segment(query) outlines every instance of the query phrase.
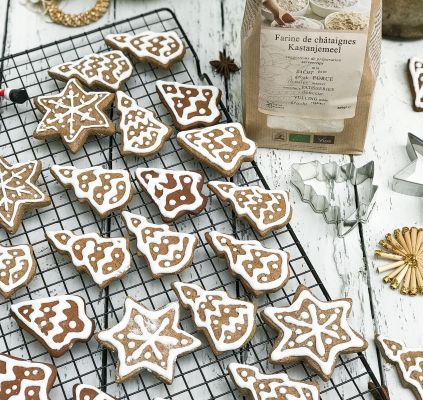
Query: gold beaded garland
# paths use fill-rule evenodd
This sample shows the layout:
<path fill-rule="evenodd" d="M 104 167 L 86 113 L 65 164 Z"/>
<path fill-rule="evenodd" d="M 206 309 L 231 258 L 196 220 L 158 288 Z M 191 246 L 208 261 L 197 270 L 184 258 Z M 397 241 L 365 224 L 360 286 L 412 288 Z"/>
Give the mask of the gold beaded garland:
<path fill-rule="evenodd" d="M 55 23 L 70 27 L 77 27 L 81 26 L 88 25 L 100 19 L 106 12 L 109 6 L 109 0 L 96 0 L 95 6 L 89 10 L 78 14 L 69 14 L 64 12 L 59 8 L 58 4 L 58 0 L 43 0 L 43 5 L 46 13 L 51 19 Z"/>

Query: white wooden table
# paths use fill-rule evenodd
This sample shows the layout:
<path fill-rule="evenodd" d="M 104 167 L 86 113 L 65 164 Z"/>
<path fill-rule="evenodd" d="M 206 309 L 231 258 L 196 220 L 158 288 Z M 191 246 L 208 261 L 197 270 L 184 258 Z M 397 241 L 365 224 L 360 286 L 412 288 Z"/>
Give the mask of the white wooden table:
<path fill-rule="evenodd" d="M 354 300 L 353 306 L 352 325 L 363 331 L 370 343 L 367 358 L 377 375 L 382 374 L 390 390 L 392 399 L 410 400 L 414 398 L 411 392 L 402 388 L 392 366 L 386 365 L 380 370 L 372 337 L 379 332 L 403 340 L 410 346 L 423 346 L 421 334 L 421 310 L 423 306 L 423 296 L 409 298 L 392 291 L 384 284 L 375 269 L 378 262 L 374 261 L 373 253 L 378 241 L 399 226 L 423 226 L 423 199 L 399 194 L 391 191 L 392 175 L 406 165 L 408 161 L 405 146 L 409 130 L 423 138 L 423 115 L 412 111 L 405 67 L 408 58 L 415 55 L 423 56 L 423 41 L 404 42 L 384 40 L 381 69 L 376 89 L 368 136 L 364 154 L 353 159 L 358 167 L 372 159 L 376 164 L 376 182 L 380 185 L 376 206 L 368 224 L 355 230 L 343 239 L 336 238 L 334 226 L 329 226 L 293 193 L 292 197 L 295 210 L 292 225 L 310 258 L 332 297 L 347 296 Z M 203 1 L 181 0 L 114 0 L 105 18 L 88 28 L 72 29 L 62 27 L 43 21 L 39 15 L 30 12 L 17 1 L 3 0 L 0 4 L 0 51 L 5 55 L 30 48 L 117 20 L 131 16 L 160 7 L 168 7 L 173 9 L 190 38 L 200 57 L 202 68 L 213 75 L 209 61 L 217 58 L 219 50 L 225 49 L 239 64 L 240 56 L 240 28 L 245 0 L 213 0 Z M 259 149 L 257 161 L 271 187 L 289 189 L 290 167 L 292 163 L 312 160 L 346 162 L 350 161 L 350 156 L 327 155 L 266 149 Z M 225 100 L 234 118 L 240 118 L 240 74 L 235 74 L 229 81 Z M 67 1 L 68 9 L 84 8 L 83 1 Z M 216 75 L 213 80 L 224 90 L 224 81 Z"/>

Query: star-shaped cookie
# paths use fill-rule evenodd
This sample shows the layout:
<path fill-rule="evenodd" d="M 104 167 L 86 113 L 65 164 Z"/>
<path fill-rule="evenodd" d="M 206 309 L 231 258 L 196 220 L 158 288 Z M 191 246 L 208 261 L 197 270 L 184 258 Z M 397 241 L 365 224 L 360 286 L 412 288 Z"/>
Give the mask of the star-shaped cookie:
<path fill-rule="evenodd" d="M 279 332 L 270 357 L 272 363 L 282 364 L 303 361 L 307 364 L 325 381 L 329 380 L 333 372 L 338 356 L 342 354 L 353 353 L 364 351 L 368 345 L 366 340 L 349 326 L 347 319 L 351 311 L 352 300 L 348 298 L 325 302 L 317 299 L 307 287 L 300 285 L 297 289 L 292 304 L 287 307 L 268 307 L 263 310 L 261 315 L 265 322 Z"/>
<path fill-rule="evenodd" d="M 53 365 L 49 364 L 29 361 L 8 355 L 0 353 L 0 399 L 6 399 L 45 400 L 50 400 L 49 393 L 56 379 L 57 375 L 56 369 Z"/>
<path fill-rule="evenodd" d="M 63 90 L 59 94 L 53 95 L 39 96 L 35 101 L 36 107 L 45 114 L 33 134 L 36 139 L 45 139 L 53 137 L 60 136 L 65 146 L 73 153 L 77 153 L 83 146 L 89 136 L 94 134 L 111 135 L 116 131 L 113 122 L 108 118 L 106 112 L 107 108 L 111 105 L 114 99 L 114 94 L 106 92 L 88 92 L 84 90 L 79 82 L 75 79 L 70 79 Z"/>
<path fill-rule="evenodd" d="M 41 172 L 42 165 L 40 161 L 31 161 L 10 165 L 4 158 L 0 157 L 0 226 L 4 228 L 8 233 L 13 234 L 17 231 L 22 221 L 25 211 L 30 209 L 44 207 L 50 204 L 51 199 L 36 186 L 36 182 Z"/>
<path fill-rule="evenodd" d="M 178 303 L 174 302 L 158 310 L 149 310 L 129 296 L 125 301 L 124 314 L 122 320 L 112 328 L 99 332 L 96 337 L 99 343 L 108 348 L 117 352 L 118 360 L 116 375 L 116 382 L 121 383 L 145 370 L 152 372 L 157 378 L 168 384 L 172 383 L 174 376 L 176 358 L 189 353 L 201 345 L 200 341 L 191 335 L 178 328 L 180 311 Z"/>
<path fill-rule="evenodd" d="M 245 395 L 248 399 L 255 400 L 267 400 L 271 399 L 278 400 L 319 400 L 319 387 L 316 383 L 291 380 L 287 374 L 281 373 L 269 375 L 261 373 L 258 368 L 244 364 L 230 363 L 228 369 L 231 377 L 241 394 Z"/>

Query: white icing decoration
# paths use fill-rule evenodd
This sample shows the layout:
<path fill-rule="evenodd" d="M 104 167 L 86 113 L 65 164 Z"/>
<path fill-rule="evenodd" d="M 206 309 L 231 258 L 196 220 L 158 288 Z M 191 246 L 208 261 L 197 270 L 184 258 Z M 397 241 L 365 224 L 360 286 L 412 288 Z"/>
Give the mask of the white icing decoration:
<path fill-rule="evenodd" d="M 177 82 L 166 81 L 158 80 L 156 84 L 157 89 L 160 93 L 165 104 L 170 111 L 172 118 L 182 127 L 188 128 L 197 126 L 213 124 L 219 118 L 220 120 L 220 112 L 218 108 L 218 102 L 220 95 L 220 90 L 213 86 L 198 86 L 186 84 L 181 84 Z M 176 109 L 177 108 L 182 108 L 182 104 L 177 100 L 184 99 L 183 90 L 188 90 L 190 89 L 199 91 L 198 96 L 189 96 L 189 106 L 183 108 L 180 115 Z M 200 114 L 198 108 L 198 102 L 209 101 L 208 107 L 209 115 Z M 172 86 L 176 91 L 176 93 L 171 93 L 165 90 L 165 86 Z M 175 106 L 178 103 L 181 107 Z M 210 95 L 209 100 L 206 98 Z"/>
<path fill-rule="evenodd" d="M 93 386 L 86 384 L 76 384 L 73 389 L 74 393 L 73 400 L 86 400 L 85 398 L 81 397 L 81 392 L 82 392 L 87 390 L 93 393 L 95 393 L 95 397 L 90 398 L 89 400 L 115 400 L 114 398 L 110 396 Z"/>
<path fill-rule="evenodd" d="M 346 300 L 339 300 L 324 302 L 319 300 L 307 289 L 303 287 L 297 289 L 296 300 L 288 307 L 268 307 L 264 309 L 263 313 L 280 331 L 278 343 L 271 353 L 271 361 L 279 363 L 288 358 L 293 357 L 311 359 L 325 376 L 330 376 L 338 355 L 349 350 L 367 347 L 367 344 L 362 337 L 356 334 L 350 327 L 347 320 L 352 304 Z M 342 340 L 341 335 L 345 335 L 345 339 L 331 345 L 325 345 L 324 341 L 326 337 Z M 319 310 L 326 312 L 327 318 L 322 321 L 318 318 Z M 293 326 L 305 329 L 303 333 L 297 335 Z M 305 306 L 308 312 L 308 318 L 302 317 L 302 311 Z M 294 348 L 286 348 L 289 341 L 294 341 Z M 333 330 L 332 325 L 337 320 L 338 330 Z M 291 317 L 288 313 L 296 313 L 299 318 Z M 283 320 L 277 317 L 284 314 Z M 310 340 L 312 346 L 307 345 Z M 340 312 L 336 313 L 337 308 Z"/>
<path fill-rule="evenodd" d="M 397 367 L 399 373 L 406 384 L 410 387 L 423 399 L 423 348 L 407 348 L 404 343 L 395 339 L 388 338 L 381 335 L 376 335 L 376 343 L 381 347 L 386 358 Z M 393 344 L 390 348 L 385 341 L 393 342 Z M 410 364 L 408 367 L 404 364 L 404 359 Z M 420 378 L 418 380 L 416 375 Z M 415 375 L 414 379 L 412 375 Z"/>
<path fill-rule="evenodd" d="M 0 353 L 0 398 L 4 398 L 2 392 L 7 390 L 6 387 L 12 387 L 16 386 L 15 390 L 17 390 L 16 394 L 11 396 L 10 400 L 15 400 L 28 399 L 25 395 L 27 391 L 27 395 L 31 389 L 38 392 L 37 400 L 50 400 L 49 393 L 53 385 L 56 375 L 56 370 L 54 366 L 49 364 L 28 361 L 18 358 L 11 357 Z M 24 379 L 17 380 L 15 372 L 21 369 L 24 369 Z M 30 379 L 25 379 L 25 377 L 30 377 Z"/>
<path fill-rule="evenodd" d="M 176 282 L 172 285 L 184 307 L 189 307 L 194 320 L 195 325 L 206 332 L 208 338 L 218 352 L 223 352 L 237 349 L 241 347 L 250 339 L 255 327 L 255 305 L 249 302 L 243 301 L 229 297 L 227 293 L 223 291 L 206 291 L 199 286 L 194 284 L 188 284 L 181 282 Z M 213 322 L 221 327 L 220 332 L 213 329 Z M 236 314 L 228 316 L 225 312 L 225 308 Z M 194 299 L 189 298 L 194 292 L 196 295 Z M 223 319 L 228 318 L 227 324 L 223 324 Z M 236 329 L 241 326 L 242 330 Z"/>
<path fill-rule="evenodd" d="M 8 231 L 12 231 L 13 226 L 21 221 L 18 219 L 20 211 L 26 204 L 32 207 L 38 203 L 42 206 L 45 206 L 49 199 L 36 185 L 35 182 L 40 174 L 41 166 L 41 161 L 29 161 L 12 165 L 0 156 L 0 224 L 4 226 Z"/>
<path fill-rule="evenodd" d="M 135 100 L 119 90 L 116 94 L 117 100 L 117 108 L 120 115 L 119 124 L 119 129 L 122 135 L 122 149 L 124 154 L 132 154 L 144 156 L 150 155 L 159 152 L 166 139 L 170 136 L 172 129 L 158 120 L 154 113 L 137 105 Z"/>
<path fill-rule="evenodd" d="M 176 61 L 182 58 L 185 53 L 185 46 L 175 31 L 164 32 L 159 32 L 145 31 L 135 35 L 125 34 L 110 34 L 106 36 L 106 43 L 111 47 L 128 51 L 140 61 L 150 61 L 158 63 L 161 67 L 168 67 Z"/>
<path fill-rule="evenodd" d="M 70 348 L 74 342 L 81 341 L 87 341 L 91 337 L 94 327 L 94 323 L 86 314 L 84 301 L 81 297 L 72 295 L 62 295 L 64 296 L 46 297 L 48 298 L 24 301 L 11 305 L 11 314 L 23 324 L 27 327 L 27 330 L 36 335 L 49 350 L 62 354 Z M 67 330 L 59 325 L 69 319 L 64 312 L 66 310 L 74 312 L 76 309 L 78 318 L 83 325 L 82 329 L 77 329 L 77 324 L 72 328 L 70 324 L 65 325 L 70 329 L 64 336 L 63 341 L 58 341 L 58 337 Z M 31 309 L 28 313 L 22 314 L 21 308 Z M 44 306 L 48 304 L 49 310 L 45 311 Z M 51 317 L 46 314 L 50 312 L 53 313 Z M 56 302 L 55 306 L 50 304 Z"/>
<path fill-rule="evenodd" d="M 415 95 L 415 99 L 414 101 L 415 107 L 423 109 L 423 84 L 422 80 L 423 76 L 423 60 L 414 57 L 409 60 L 409 70 L 411 77 L 412 82 Z"/>
<path fill-rule="evenodd" d="M 195 235 L 172 231 L 168 225 L 158 225 L 149 223 L 145 217 L 124 211 L 122 215 L 128 230 L 137 237 L 137 248 L 142 255 L 146 258 L 153 275 L 158 277 L 162 275 L 178 273 L 188 266 L 193 256 L 197 243 L 197 239 Z M 158 245 L 167 245 L 167 254 L 157 254 L 159 249 Z M 176 255 L 182 255 L 178 259 Z"/>
<path fill-rule="evenodd" d="M 244 129 L 242 125 L 238 123 L 228 123 L 214 126 L 207 128 L 179 132 L 176 139 L 195 156 L 203 158 L 214 168 L 219 172 L 221 171 L 225 174 L 232 173 L 238 170 L 244 159 L 252 159 L 256 150 L 256 146 L 254 142 L 246 137 Z M 247 148 L 240 149 L 241 144 Z M 230 156 L 225 158 L 225 155 Z"/>
<path fill-rule="evenodd" d="M 173 380 L 175 364 L 177 357 L 191 352 L 200 346 L 201 342 L 191 335 L 178 328 L 179 320 L 179 305 L 175 302 L 171 303 L 159 310 L 153 311 L 147 309 L 129 297 L 125 299 L 125 310 L 122 320 L 112 328 L 99 332 L 97 336 L 98 341 L 114 348 L 118 355 L 117 376 L 121 382 L 129 376 L 146 370 L 151 371 L 169 382 Z M 115 337 L 122 332 L 126 332 L 130 339 L 136 341 L 135 349 L 130 349 L 125 344 L 125 339 L 120 340 Z M 157 346 L 158 342 L 168 350 L 168 358 L 164 358 L 165 354 L 160 352 L 160 347 Z M 151 361 L 151 351 L 158 360 L 164 361 L 165 365 Z M 181 344 L 182 339 L 188 340 L 188 344 Z M 173 336 L 165 335 L 170 330 Z"/>
<path fill-rule="evenodd" d="M 132 186 L 130 180 L 130 176 L 128 171 L 121 169 L 112 170 L 110 169 L 104 169 L 100 166 L 81 169 L 71 166 L 52 165 L 51 171 L 59 182 L 66 187 L 71 187 L 74 191 L 76 196 L 79 200 L 86 199 L 91 206 L 98 212 L 100 216 L 105 217 L 113 211 L 124 207 L 129 201 L 132 195 Z M 95 179 L 86 183 L 87 187 L 83 187 L 79 180 L 88 174 L 93 174 Z M 103 198 L 98 198 L 99 190 L 104 189 L 105 181 L 111 188 L 105 192 Z M 120 186 L 123 190 L 123 194 L 118 198 Z"/>
<path fill-rule="evenodd" d="M 214 231 L 206 233 L 218 253 L 224 254 L 233 273 L 241 277 L 254 292 L 262 293 L 275 291 L 283 286 L 286 282 L 289 276 L 288 254 L 282 250 L 265 248 L 259 242 L 254 240 L 246 241 L 238 240 L 229 235 Z M 276 269 L 278 272 L 277 279 L 271 280 L 271 276 L 275 273 Z M 242 247 L 242 252 L 235 251 L 234 245 Z M 253 262 L 257 265 L 253 268 Z M 275 264 L 277 268 L 273 268 Z"/>
<path fill-rule="evenodd" d="M 67 80 L 73 78 L 77 78 L 89 87 L 99 85 L 112 91 L 117 91 L 124 82 L 130 78 L 133 70 L 132 64 L 129 60 L 121 51 L 114 50 L 100 54 L 95 53 L 87 55 L 77 61 L 63 63 L 50 68 L 49 73 L 62 80 Z M 112 79 L 104 79 L 105 76 L 111 76 Z"/>
<path fill-rule="evenodd" d="M 68 253 L 71 257 L 73 265 L 77 268 L 78 271 L 82 270 L 88 272 L 96 284 L 103 288 L 116 279 L 120 278 L 127 273 L 131 266 L 131 255 L 128 249 L 129 245 L 128 240 L 122 237 L 104 238 L 95 233 L 77 235 L 70 231 L 47 231 L 46 235 L 51 243 L 60 251 Z M 94 253 L 102 250 L 105 255 L 100 259 L 93 257 Z M 86 241 L 85 247 L 82 249 L 81 258 L 77 257 L 75 250 L 81 251 L 82 241 Z M 116 258 L 116 251 L 122 252 L 122 257 Z M 112 267 L 111 271 L 106 268 L 107 263 Z M 74 243 L 81 243 L 76 245 Z"/>
<path fill-rule="evenodd" d="M 79 150 L 79 141 L 85 142 L 89 134 L 97 132 L 103 133 L 113 127 L 113 123 L 108 117 L 105 112 L 105 103 L 111 101 L 113 95 L 107 92 L 88 92 L 84 90 L 79 82 L 75 79 L 70 79 L 61 92 L 56 95 L 47 95 L 38 97 L 37 102 L 45 113 L 42 119 L 39 123 L 34 133 L 34 137 L 41 139 L 52 136 L 60 136 L 69 147 L 75 152 Z"/>
<path fill-rule="evenodd" d="M 190 171 L 178 171 L 155 168 L 138 168 L 136 171 L 136 177 L 144 189 L 156 204 L 165 221 L 171 221 L 179 217 L 188 213 L 196 213 L 201 211 L 205 206 L 207 202 L 207 197 L 201 193 L 203 182 L 203 176 L 197 173 Z M 193 199 L 182 199 L 187 189 L 193 197 Z M 179 192 L 179 204 L 173 199 L 167 198 Z M 168 206 L 172 206 L 170 210 Z M 167 185 L 172 187 L 165 187 Z"/>
<path fill-rule="evenodd" d="M 228 368 L 232 379 L 237 387 L 242 391 L 247 391 L 253 400 L 266 400 L 270 399 L 291 400 L 319 400 L 319 390 L 317 386 L 309 383 L 291 380 L 287 374 L 282 373 L 269 375 L 260 373 L 258 368 L 244 364 L 231 363 Z M 288 388 L 296 390 L 295 395 L 279 396 L 286 393 Z M 264 390 L 268 386 L 268 389 Z"/>
<path fill-rule="evenodd" d="M 207 184 L 214 193 L 220 197 L 223 202 L 230 202 L 236 213 L 239 217 L 247 219 L 261 235 L 266 235 L 269 231 L 278 229 L 286 225 L 289 221 L 291 213 L 291 206 L 287 191 L 267 190 L 257 186 L 250 186 L 242 187 L 230 182 L 212 181 Z M 285 213 L 278 215 L 280 209 L 285 209 Z M 271 222 L 265 222 L 266 217 L 272 220 Z M 271 198 L 264 203 L 264 197 Z M 243 200 L 244 205 L 240 204 Z"/>
<path fill-rule="evenodd" d="M 31 245 L 4 246 L 0 245 L 0 294 L 7 298 L 10 296 L 20 288 L 26 285 L 31 277 L 35 270 L 36 266 Z"/>

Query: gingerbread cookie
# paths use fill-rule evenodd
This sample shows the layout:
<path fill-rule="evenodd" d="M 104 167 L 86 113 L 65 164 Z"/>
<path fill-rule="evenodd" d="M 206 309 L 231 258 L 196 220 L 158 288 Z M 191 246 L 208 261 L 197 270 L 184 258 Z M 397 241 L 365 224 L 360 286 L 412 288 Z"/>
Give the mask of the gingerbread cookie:
<path fill-rule="evenodd" d="M 414 57 L 410 59 L 408 64 L 409 68 L 410 79 L 411 87 L 413 94 L 413 109 L 418 112 L 423 112 L 423 59 L 419 59 Z"/>
<path fill-rule="evenodd" d="M 131 184 L 130 175 L 128 171 L 121 169 L 105 169 L 100 166 L 92 167 L 81 169 L 71 166 L 52 165 L 51 172 L 54 178 L 63 186 L 67 189 L 73 189 L 78 200 L 82 203 L 87 202 L 98 214 L 101 218 L 105 218 L 114 211 L 122 210 L 131 201 L 133 194 L 133 189 Z"/>
<path fill-rule="evenodd" d="M 119 132 L 122 134 L 122 140 L 121 153 L 124 155 L 134 155 L 146 157 L 146 156 L 158 153 L 169 138 L 172 132 L 172 128 L 164 124 L 157 119 L 154 113 L 137 105 L 135 100 L 119 90 L 116 94 L 117 104 L 117 110 L 120 116 L 118 127 Z"/>
<path fill-rule="evenodd" d="M 35 99 L 35 105 L 44 115 L 33 134 L 36 139 L 45 139 L 57 137 L 61 138 L 65 146 L 73 153 L 77 153 L 83 146 L 90 135 L 112 135 L 115 131 L 114 125 L 107 115 L 107 110 L 113 102 L 114 94 L 103 92 L 89 92 L 85 91 L 77 80 L 71 79 L 67 83 L 64 89 L 58 95 L 50 95 L 40 96 Z"/>
<path fill-rule="evenodd" d="M 220 111 L 218 107 L 221 96 L 221 91 L 217 88 L 213 86 L 199 86 L 159 80 L 156 84 L 158 94 L 163 104 L 169 112 L 174 124 L 179 130 L 183 130 L 214 125 L 220 121 L 221 117 Z"/>
<path fill-rule="evenodd" d="M 117 400 L 110 396 L 93 386 L 86 384 L 77 384 L 73 386 L 73 400 Z"/>
<path fill-rule="evenodd" d="M 0 399 L 5 400 L 52 400 L 49 395 L 57 376 L 56 368 L 50 364 L 29 361 L 8 355 L 0 353 Z"/>
<path fill-rule="evenodd" d="M 107 35 L 105 41 L 112 48 L 121 50 L 135 57 L 140 62 L 145 61 L 166 69 L 170 68 L 173 64 L 179 61 L 184 57 L 186 49 L 183 43 L 175 31 L 164 32 L 159 32 L 145 31 L 135 35 L 127 34 L 111 34 Z"/>
<path fill-rule="evenodd" d="M 256 328 L 255 318 L 256 314 L 256 305 L 252 303 L 231 298 L 225 291 L 206 291 L 199 286 L 194 284 L 188 284 L 181 282 L 174 282 L 172 286 L 181 303 L 184 308 L 190 309 L 195 325 L 205 334 L 214 353 L 218 355 L 224 352 L 240 348 L 250 341 L 254 335 Z"/>
<path fill-rule="evenodd" d="M 320 400 L 319 385 L 312 382 L 306 382 L 291 380 L 287 374 L 281 373 L 269 375 L 260 373 L 258 368 L 244 364 L 234 363 L 230 363 L 228 369 L 229 373 L 233 381 L 241 394 L 252 400 L 267 400 L 271 399 L 280 400 Z"/>
<path fill-rule="evenodd" d="M 17 291 L 28 284 L 34 277 L 36 269 L 36 262 L 31 245 L 4 246 L 0 245 L 0 293 L 4 298 L 9 298 Z"/>
<path fill-rule="evenodd" d="M 227 123 L 208 128 L 179 132 L 177 136 L 177 140 L 181 147 L 206 164 L 221 174 L 227 177 L 232 177 L 240 167 L 243 162 L 252 161 L 256 150 L 256 146 L 254 142 L 246 137 L 244 129 L 240 123 Z"/>
<path fill-rule="evenodd" d="M 77 235 L 70 231 L 48 231 L 46 234 L 48 241 L 58 249 L 61 254 L 66 254 L 71 256 L 72 262 L 78 272 L 87 272 L 100 288 L 105 288 L 112 282 L 123 277 L 129 270 L 131 266 L 131 255 L 129 251 L 129 241 L 125 238 L 120 237 L 104 238 L 95 233 Z"/>
<path fill-rule="evenodd" d="M 62 81 L 66 81 L 72 78 L 76 78 L 85 85 L 91 88 L 98 88 L 113 92 L 119 90 L 131 76 L 133 69 L 132 65 L 128 58 L 120 51 L 115 50 L 99 54 L 94 53 L 72 62 L 68 62 L 60 64 L 51 68 L 48 72 L 51 77 Z"/>
<path fill-rule="evenodd" d="M 31 161 L 19 163 L 13 165 L 9 163 L 2 157 L 0 157 L 0 226 L 10 234 L 16 233 L 22 221 L 25 211 L 48 206 L 51 202 L 50 197 L 42 192 L 35 184 L 41 173 L 42 166 L 41 161 Z"/>
<path fill-rule="evenodd" d="M 381 335 L 376 335 L 375 342 L 386 361 L 392 364 L 396 367 L 402 385 L 412 390 L 416 398 L 420 400 L 423 400 L 423 371 L 422 367 L 423 357 L 423 348 L 407 348 L 404 343 L 395 339 L 387 338 Z"/>
<path fill-rule="evenodd" d="M 319 375 L 324 381 L 328 381 L 331 377 L 339 355 L 364 351 L 368 345 L 367 341 L 359 334 L 350 328 L 347 319 L 351 311 L 352 300 L 348 298 L 325 302 L 319 300 L 304 285 L 298 285 L 292 304 L 286 307 L 267 307 L 261 313 L 263 320 L 279 333 L 270 357 L 272 363 L 282 364 L 303 361 Z"/>
<path fill-rule="evenodd" d="M 230 202 L 233 209 L 238 217 L 248 222 L 254 229 L 258 233 L 263 237 L 287 225 L 292 215 L 292 210 L 288 193 L 284 191 L 272 190 L 267 190 L 257 186 L 238 186 L 231 182 L 212 181 L 207 184 L 211 191 L 215 193 L 220 200 L 224 203 Z"/>
<path fill-rule="evenodd" d="M 191 335 L 178 328 L 180 311 L 178 303 L 173 302 L 158 310 L 153 311 L 148 309 L 128 296 L 125 301 L 125 308 L 122 320 L 112 328 L 99 332 L 96 336 L 98 341 L 105 347 L 117 352 L 118 358 L 116 373 L 116 382 L 121 383 L 145 370 L 151 372 L 159 379 L 168 384 L 172 383 L 175 370 L 175 363 L 178 357 L 190 353 L 201 345 L 200 341 Z"/>
<path fill-rule="evenodd" d="M 11 315 L 20 327 L 35 337 L 44 346 L 51 356 L 55 357 L 59 357 L 72 348 L 76 342 L 88 342 L 94 332 L 95 325 L 94 320 L 89 318 L 86 314 L 86 305 L 82 297 L 71 295 L 62 295 L 48 298 L 24 301 L 12 305 L 10 309 Z"/>
<path fill-rule="evenodd" d="M 124 211 L 122 214 L 123 219 L 129 232 L 137 237 L 137 248 L 140 255 L 146 258 L 149 267 L 154 278 L 157 279 L 164 275 L 180 273 L 191 264 L 198 241 L 195 235 L 172 231 L 168 225 L 158 225 L 149 223 L 145 217 Z"/>
<path fill-rule="evenodd" d="M 198 173 L 189 171 L 178 171 L 155 168 L 138 168 L 136 171 L 136 176 L 141 185 L 158 207 L 164 222 L 171 222 L 187 214 L 192 214 L 197 215 L 203 210 L 207 203 L 207 197 L 202 192 L 202 188 L 204 183 L 204 179 L 202 175 Z"/>
<path fill-rule="evenodd" d="M 281 250 L 264 248 L 259 242 L 254 240 L 246 241 L 238 240 L 229 235 L 214 231 L 205 233 L 206 239 L 217 255 L 226 259 L 231 273 L 235 276 L 240 278 L 247 290 L 256 296 L 260 296 L 266 293 L 274 292 L 282 288 L 287 282 L 289 278 L 289 254 Z"/>

